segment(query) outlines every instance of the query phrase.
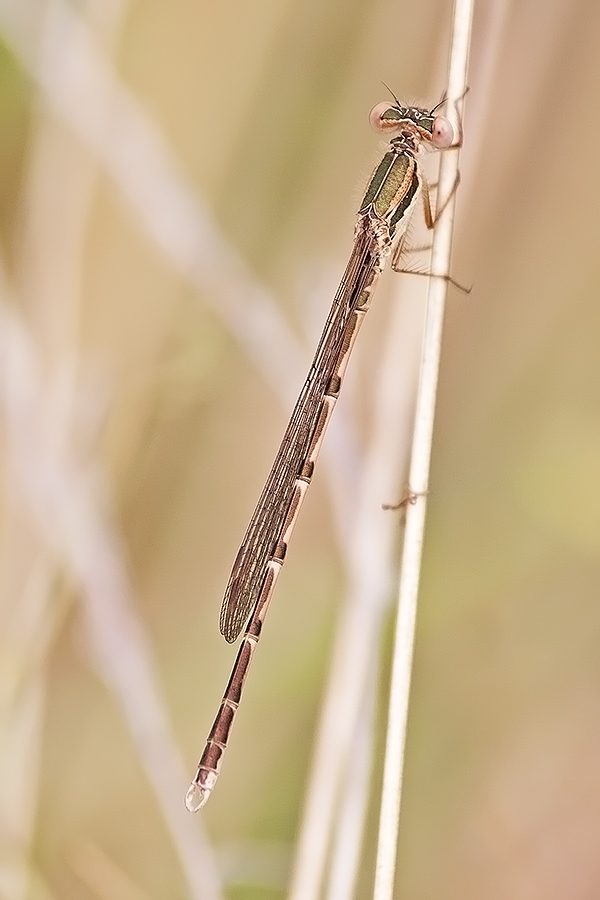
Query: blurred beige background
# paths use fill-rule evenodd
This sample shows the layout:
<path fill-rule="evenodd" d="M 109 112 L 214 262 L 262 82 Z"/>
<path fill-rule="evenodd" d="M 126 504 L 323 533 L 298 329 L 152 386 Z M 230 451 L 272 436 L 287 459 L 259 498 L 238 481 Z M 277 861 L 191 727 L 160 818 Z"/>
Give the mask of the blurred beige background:
<path fill-rule="evenodd" d="M 189 817 L 181 804 L 235 656 L 218 633 L 218 611 L 229 569 L 275 451 L 351 246 L 355 207 L 382 142 L 368 129 L 367 114 L 391 86 L 401 99 L 433 105 L 444 92 L 451 4 L 440 0 L 167 2 L 0 0 L 1 423 L 2 513 L 0 536 L 0 897 L 12 900 L 203 898 L 211 888 L 214 850 L 226 897 L 248 900 L 285 897 L 323 685 L 347 576 L 325 471 L 317 476 L 299 523 L 214 796 L 199 817 Z M 445 331 L 408 742 L 396 892 L 405 899 L 589 898 L 600 894 L 600 322 L 598 101 L 600 5 L 586 0 L 513 3 L 485 0 L 476 5 L 452 274 L 474 291 L 450 294 Z M 340 469 L 352 484 L 369 441 L 373 384 L 397 282 L 411 279 L 386 273 L 359 342 L 338 413 L 353 425 L 357 446 L 340 450 Z M 388 612 L 382 642 L 373 784 L 379 784 L 392 619 Z M 356 897 L 370 896 L 377 807 L 372 795 Z M 293 345 L 274 332 L 272 353 L 260 349 L 260 338 L 279 323 Z"/>

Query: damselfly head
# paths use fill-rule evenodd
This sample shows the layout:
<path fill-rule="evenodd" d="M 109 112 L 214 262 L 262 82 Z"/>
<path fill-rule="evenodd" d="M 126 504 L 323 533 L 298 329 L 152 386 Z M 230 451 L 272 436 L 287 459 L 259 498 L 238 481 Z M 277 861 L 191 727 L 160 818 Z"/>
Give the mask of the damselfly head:
<path fill-rule="evenodd" d="M 403 107 L 399 104 L 391 104 L 387 101 L 383 101 L 375 106 L 370 112 L 369 119 L 371 126 L 377 131 L 385 133 L 398 133 L 407 132 L 432 144 L 434 148 L 441 150 L 450 147 L 454 138 L 453 128 L 449 120 L 443 116 L 434 116 L 431 111 L 417 107 Z"/>

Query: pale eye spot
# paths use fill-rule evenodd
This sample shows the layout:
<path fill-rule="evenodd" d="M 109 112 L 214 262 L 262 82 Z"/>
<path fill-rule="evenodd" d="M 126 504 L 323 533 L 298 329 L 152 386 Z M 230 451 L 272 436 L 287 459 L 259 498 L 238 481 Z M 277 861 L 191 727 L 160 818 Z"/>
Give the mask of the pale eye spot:
<path fill-rule="evenodd" d="M 442 116 L 439 116 L 434 119 L 432 131 L 432 144 L 438 149 L 446 149 L 452 144 L 454 137 L 453 127 L 448 119 Z"/>
<path fill-rule="evenodd" d="M 399 116 L 395 107 L 387 101 L 383 101 L 372 108 L 369 117 L 369 121 L 372 128 L 379 132 L 388 132 L 397 129 L 399 125 Z"/>

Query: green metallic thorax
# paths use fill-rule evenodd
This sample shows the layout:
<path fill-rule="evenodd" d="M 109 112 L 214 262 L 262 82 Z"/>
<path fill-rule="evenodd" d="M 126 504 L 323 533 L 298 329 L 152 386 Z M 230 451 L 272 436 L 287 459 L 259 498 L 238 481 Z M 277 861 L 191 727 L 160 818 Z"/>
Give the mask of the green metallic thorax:
<path fill-rule="evenodd" d="M 387 152 L 376 169 L 369 183 L 359 211 L 359 215 L 367 213 L 371 210 L 378 218 L 386 221 L 390 230 L 390 237 L 393 237 L 396 228 L 413 201 L 420 185 L 416 161 L 411 155 L 391 149 Z"/>

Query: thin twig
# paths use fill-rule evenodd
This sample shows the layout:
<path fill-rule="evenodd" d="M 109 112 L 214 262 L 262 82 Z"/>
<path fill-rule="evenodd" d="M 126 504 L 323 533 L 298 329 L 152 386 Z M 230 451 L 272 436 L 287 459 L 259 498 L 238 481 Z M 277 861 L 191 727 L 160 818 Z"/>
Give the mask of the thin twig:
<path fill-rule="evenodd" d="M 455 197 L 452 196 L 434 232 L 431 264 L 433 273 L 443 277 L 433 277 L 430 282 L 423 354 L 415 419 L 415 427 L 409 479 L 410 488 L 418 497 L 417 502 L 408 506 L 399 591 L 399 604 L 392 671 L 374 892 L 374 900 L 392 900 L 397 847 L 405 740 L 409 698 L 417 599 L 425 518 L 434 416 L 447 282 L 444 278 L 449 272 Z M 454 105 L 460 117 L 466 84 L 473 4 L 473 0 L 456 0 L 454 15 L 448 84 L 449 111 L 451 116 Z M 458 151 L 441 155 L 438 197 L 449 197 L 455 183 L 458 170 Z"/>

